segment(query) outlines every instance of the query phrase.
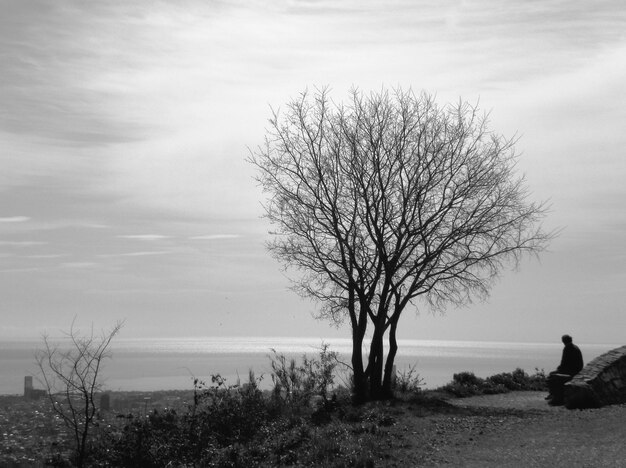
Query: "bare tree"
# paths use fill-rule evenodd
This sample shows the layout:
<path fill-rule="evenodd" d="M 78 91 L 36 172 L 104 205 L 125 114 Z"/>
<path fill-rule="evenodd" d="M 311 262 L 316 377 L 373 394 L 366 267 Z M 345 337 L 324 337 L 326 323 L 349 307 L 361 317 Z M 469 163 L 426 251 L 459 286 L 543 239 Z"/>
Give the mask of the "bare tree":
<path fill-rule="evenodd" d="M 51 343 L 47 335 L 43 336 L 44 348 L 36 352 L 36 361 L 41 373 L 41 378 L 54 411 L 62 418 L 74 437 L 76 464 L 80 467 L 84 465 L 88 447 L 87 444 L 90 431 L 97 413 L 95 398 L 101 387 L 101 373 L 103 359 L 110 357 L 109 346 L 111 341 L 119 332 L 124 323 L 118 322 L 108 331 L 96 336 L 92 328 L 90 335 L 82 336 L 76 331 L 73 322 L 67 336 L 70 342 L 68 349 Z"/>
<path fill-rule="evenodd" d="M 325 89 L 311 95 L 306 92 L 288 104 L 284 113 L 274 112 L 264 145 L 253 151 L 249 161 L 259 169 L 257 179 L 267 194 L 266 216 L 275 227 L 274 238 L 267 246 L 272 254 L 287 266 L 301 270 L 293 281 L 298 293 L 321 301 L 321 315 L 336 321 L 349 320 L 353 340 L 352 361 L 356 399 L 390 397 L 392 370 L 397 350 L 396 330 L 403 310 L 420 299 L 436 310 L 443 310 L 447 304 L 463 305 L 475 298 L 486 298 L 495 278 L 506 264 L 516 266 L 524 252 L 536 254 L 545 248 L 552 235 L 541 230 L 546 205 L 529 202 L 524 177 L 516 175 L 514 141 L 490 132 L 487 119 L 476 107 L 463 102 L 441 108 L 430 95 L 401 91 L 366 94 L 353 90 L 348 104 L 332 104 Z M 366 364 L 361 350 L 368 326 L 373 327 Z M 385 361 L 384 338 L 389 342 Z"/>

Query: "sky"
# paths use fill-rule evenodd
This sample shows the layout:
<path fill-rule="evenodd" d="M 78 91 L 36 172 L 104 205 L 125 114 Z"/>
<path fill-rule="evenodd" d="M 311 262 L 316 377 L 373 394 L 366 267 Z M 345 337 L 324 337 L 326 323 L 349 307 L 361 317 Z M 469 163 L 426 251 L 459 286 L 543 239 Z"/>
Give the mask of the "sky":
<path fill-rule="evenodd" d="M 403 313 L 398 332 L 400 339 L 422 339 L 550 342 L 569 332 L 578 343 L 626 343 L 626 8 L 623 1 L 411 1 L 332 0 L 156 1 L 0 0 L 0 339 L 27 338 L 68 329 L 73 319 L 79 327 L 109 328 L 116 320 L 124 320 L 123 337 L 248 336 L 350 337 L 348 326 L 337 328 L 314 318 L 318 305 L 289 291 L 289 276 L 264 248 L 271 226 L 261 217 L 263 197 L 246 157 L 263 140 L 271 112 L 304 90 L 330 85 L 332 98 L 340 102 L 353 85 L 366 92 L 399 86 L 436 95 L 439 104 L 468 100 L 490 113 L 491 129 L 506 136 L 518 135 L 519 171 L 525 175 L 534 200 L 550 202 L 545 228 L 562 230 L 539 259 L 526 259 L 516 271 L 503 271 L 488 300 L 434 315 L 423 305 Z"/>

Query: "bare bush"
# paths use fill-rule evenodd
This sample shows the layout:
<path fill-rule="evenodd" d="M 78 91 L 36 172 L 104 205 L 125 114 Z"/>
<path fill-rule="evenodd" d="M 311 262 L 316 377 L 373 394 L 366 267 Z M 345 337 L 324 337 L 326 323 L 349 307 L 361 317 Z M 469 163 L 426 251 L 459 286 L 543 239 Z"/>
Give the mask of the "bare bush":
<path fill-rule="evenodd" d="M 73 435 L 75 446 L 75 464 L 80 467 L 84 466 L 87 453 L 89 436 L 97 413 L 95 399 L 102 386 L 101 373 L 103 360 L 110 357 L 109 346 L 112 340 L 119 332 L 124 323 L 118 322 L 108 331 L 96 335 L 92 329 L 89 335 L 81 335 L 74 327 L 73 321 L 70 330 L 66 334 L 70 342 L 69 349 L 64 349 L 60 345 L 51 343 L 48 335 L 43 336 L 44 348 L 37 351 L 36 361 L 40 371 L 42 381 L 53 409 L 62 419 Z"/>

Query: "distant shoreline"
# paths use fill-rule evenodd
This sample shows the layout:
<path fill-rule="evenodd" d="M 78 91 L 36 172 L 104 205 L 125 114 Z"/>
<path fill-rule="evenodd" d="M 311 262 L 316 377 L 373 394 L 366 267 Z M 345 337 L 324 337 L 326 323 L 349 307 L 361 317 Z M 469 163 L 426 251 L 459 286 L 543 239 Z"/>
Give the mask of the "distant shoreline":
<path fill-rule="evenodd" d="M 271 346 L 287 357 L 299 360 L 302 354 L 315 355 L 321 342 L 316 339 L 288 338 L 270 344 L 265 337 L 244 343 L 224 338 L 206 348 L 206 341 L 194 338 L 187 341 L 169 340 L 121 340 L 112 344 L 112 359 L 105 361 L 102 374 L 106 388 L 112 391 L 148 391 L 193 389 L 193 377 L 210 380 L 211 375 L 218 374 L 227 379 L 227 384 L 235 384 L 238 378 L 246 381 L 251 368 L 257 377 L 266 376 L 260 385 L 263 389 L 270 385 L 269 376 L 271 369 L 269 358 Z M 401 343 L 395 362 L 399 373 L 413 367 L 423 380 L 425 388 L 435 388 L 450 382 L 454 373 L 469 371 L 481 377 L 521 368 L 530 373 L 539 368 L 548 372 L 558 365 L 562 347 L 560 343 L 544 344 L 519 343 L 511 344 L 488 342 L 429 342 L 413 340 Z M 3 365 L 0 369 L 0 395 L 22 395 L 25 375 L 38 375 L 33 353 L 39 342 L 23 343 L 13 346 L 9 343 L 0 341 L 0 350 Z M 617 346 L 609 345 L 590 345 L 580 344 L 586 362 Z M 330 350 L 339 352 L 341 361 L 349 362 L 350 350 L 349 339 L 329 341 Z"/>

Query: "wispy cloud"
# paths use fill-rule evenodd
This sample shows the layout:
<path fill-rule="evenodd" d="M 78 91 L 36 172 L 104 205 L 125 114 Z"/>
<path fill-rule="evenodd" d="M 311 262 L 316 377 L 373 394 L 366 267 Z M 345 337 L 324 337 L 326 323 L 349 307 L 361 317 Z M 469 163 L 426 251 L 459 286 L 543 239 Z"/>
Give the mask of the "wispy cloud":
<path fill-rule="evenodd" d="M 163 288 L 156 289 L 140 288 L 105 289 L 91 289 L 84 292 L 90 294 L 120 294 L 124 295 L 131 294 L 145 295 L 143 294 L 158 295 L 165 295 L 204 294 L 214 292 L 207 288 L 179 288 L 179 289 Z"/>
<path fill-rule="evenodd" d="M 25 256 L 25 258 L 34 259 L 52 259 L 66 257 L 69 255 L 67 254 L 41 254 L 39 255 L 29 255 Z"/>
<path fill-rule="evenodd" d="M 254 295 L 258 296 L 285 292 L 290 288 L 269 288 L 263 287 L 247 289 L 218 290 L 213 288 L 208 287 L 206 288 L 161 288 L 157 290 L 151 289 L 138 289 L 129 288 L 119 289 L 108 289 L 94 288 L 84 292 L 91 294 L 134 294 L 167 295 L 203 294 L 226 296 L 236 296 L 240 295 L 245 296 Z"/>
<path fill-rule="evenodd" d="M 79 268 L 88 268 L 97 266 L 98 264 L 94 262 L 65 262 L 58 265 L 62 268 L 74 269 Z"/>
<path fill-rule="evenodd" d="M 48 244 L 48 242 L 40 241 L 0 241 L 0 246 L 5 246 L 26 247 L 33 246 L 44 245 Z"/>
<path fill-rule="evenodd" d="M 129 239 L 142 240 L 151 241 L 156 240 L 167 239 L 171 237 L 169 236 L 157 234 L 140 234 L 138 235 L 118 235 L 117 238 Z"/>
<path fill-rule="evenodd" d="M 211 235 L 205 235 L 195 236 L 189 237 L 189 239 L 194 240 L 215 240 L 232 239 L 241 238 L 242 236 L 238 234 L 213 234 Z"/>
<path fill-rule="evenodd" d="M 14 216 L 10 217 L 0 217 L 0 223 L 19 223 L 28 221 L 32 218 L 24 216 L 23 216 Z"/>
<path fill-rule="evenodd" d="M 35 267 L 26 267 L 22 268 L 18 268 L 0 269 L 0 273 L 25 273 L 36 272 L 40 272 L 44 270 L 43 268 Z"/>
<path fill-rule="evenodd" d="M 146 256 L 165 255 L 175 253 L 171 251 L 137 251 L 135 252 L 122 253 L 112 254 L 101 254 L 97 256 L 103 258 L 127 257 L 141 257 Z"/>

